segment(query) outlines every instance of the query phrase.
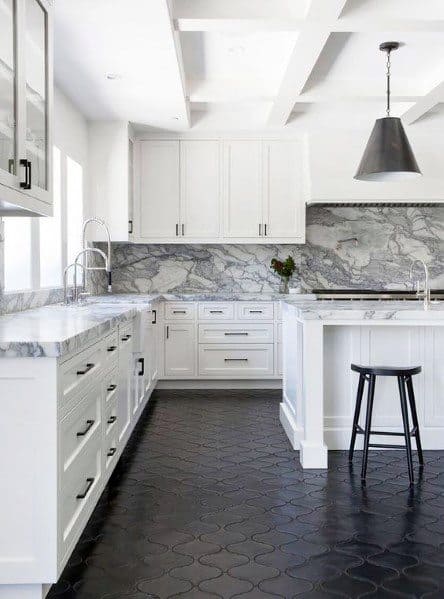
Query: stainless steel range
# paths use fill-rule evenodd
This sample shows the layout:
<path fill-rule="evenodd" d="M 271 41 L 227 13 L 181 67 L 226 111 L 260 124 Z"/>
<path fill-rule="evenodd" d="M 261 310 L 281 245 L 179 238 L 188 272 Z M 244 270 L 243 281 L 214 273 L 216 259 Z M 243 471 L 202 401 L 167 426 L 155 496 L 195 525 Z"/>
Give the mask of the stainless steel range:
<path fill-rule="evenodd" d="M 400 290 L 365 290 L 359 289 L 315 289 L 311 292 L 316 296 L 316 300 L 374 300 L 384 301 L 393 300 L 391 301 L 413 300 L 417 301 L 422 298 L 419 298 L 416 291 Z M 431 300 L 444 300 L 444 290 L 430 290 Z"/>

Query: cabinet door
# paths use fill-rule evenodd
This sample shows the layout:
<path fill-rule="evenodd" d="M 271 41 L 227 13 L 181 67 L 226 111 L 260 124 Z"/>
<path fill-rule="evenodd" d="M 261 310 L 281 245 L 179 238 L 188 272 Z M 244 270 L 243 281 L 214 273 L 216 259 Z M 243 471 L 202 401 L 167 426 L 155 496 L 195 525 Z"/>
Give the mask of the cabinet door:
<path fill-rule="evenodd" d="M 224 208 L 225 212 L 224 225 L 224 237 L 230 238 L 251 239 L 261 237 L 263 226 L 262 212 L 261 149 L 261 142 L 256 140 L 225 141 L 224 150 Z"/>
<path fill-rule="evenodd" d="M 149 240 L 175 238 L 179 233 L 179 141 L 141 141 L 139 145 L 140 154 L 139 159 L 139 190 L 135 213 L 135 221 L 134 225 L 136 236 Z"/>
<path fill-rule="evenodd" d="M 52 103 L 52 12 L 48 3 L 44 0 L 19 0 L 24 8 L 24 34 L 21 38 L 20 45 L 23 51 L 24 59 L 24 77 L 19 88 L 19 92 L 24 103 L 25 126 L 24 139 L 25 155 L 28 162 L 28 174 L 30 186 L 26 193 L 34 197 L 47 202 L 51 202 L 51 169 L 52 143 L 51 137 Z"/>
<path fill-rule="evenodd" d="M 0 72 L 0 183 L 13 187 L 18 187 L 17 142 L 17 96 L 16 92 L 17 74 L 17 60 L 16 43 L 17 37 L 16 0 L 3 0 L 0 4 L 0 62 L 1 66 Z"/>
<path fill-rule="evenodd" d="M 195 345 L 194 334 L 195 324 L 172 323 L 164 326 L 165 368 L 165 375 L 177 377 L 195 375 Z"/>
<path fill-rule="evenodd" d="M 180 141 L 181 204 L 181 223 L 180 234 L 186 238 L 217 239 L 220 235 L 220 154 L 218 141 L 197 141 Z"/>
<path fill-rule="evenodd" d="M 278 238 L 305 239 L 305 204 L 303 182 L 303 153 L 300 143 L 291 141 L 273 141 L 263 142 L 264 209 L 264 236 L 274 239 Z"/>

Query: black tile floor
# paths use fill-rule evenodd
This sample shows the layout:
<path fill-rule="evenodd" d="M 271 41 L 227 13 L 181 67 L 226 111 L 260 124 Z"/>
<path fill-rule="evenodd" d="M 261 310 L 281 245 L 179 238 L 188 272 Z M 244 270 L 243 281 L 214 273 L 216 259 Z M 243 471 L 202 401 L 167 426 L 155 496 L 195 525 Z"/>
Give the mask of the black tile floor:
<path fill-rule="evenodd" d="M 349 469 L 346 452 L 330 452 L 328 471 L 301 471 L 297 453 L 292 450 L 278 420 L 279 391 L 194 391 L 182 392 L 156 391 L 58 584 L 52 588 L 48 599 L 137 599 L 178 597 L 192 599 L 241 597 L 245 599 L 364 597 L 383 599 L 405 597 L 444 598 L 444 452 L 427 452 L 423 476 L 413 490 L 409 490 L 405 456 L 401 451 L 370 452 L 367 486 L 362 489 L 359 477 L 361 452 L 356 453 L 354 470 Z"/>

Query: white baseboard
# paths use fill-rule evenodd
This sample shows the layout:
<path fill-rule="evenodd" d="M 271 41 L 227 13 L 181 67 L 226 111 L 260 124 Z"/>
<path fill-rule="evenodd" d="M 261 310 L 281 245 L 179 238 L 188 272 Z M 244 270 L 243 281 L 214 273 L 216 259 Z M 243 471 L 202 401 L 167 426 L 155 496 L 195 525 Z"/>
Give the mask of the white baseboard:
<path fill-rule="evenodd" d="M 172 389 L 176 390 L 195 389 L 260 389 L 282 389 L 282 382 L 280 379 L 248 380 L 218 380 L 198 379 L 170 380 L 164 379 L 157 382 L 156 389 Z"/>
<path fill-rule="evenodd" d="M 298 427 L 295 419 L 293 414 L 288 406 L 285 402 L 281 402 L 279 416 L 280 414 L 280 421 L 289 440 L 293 449 L 297 450 L 300 449 L 300 443 L 302 436 L 302 429 Z"/>

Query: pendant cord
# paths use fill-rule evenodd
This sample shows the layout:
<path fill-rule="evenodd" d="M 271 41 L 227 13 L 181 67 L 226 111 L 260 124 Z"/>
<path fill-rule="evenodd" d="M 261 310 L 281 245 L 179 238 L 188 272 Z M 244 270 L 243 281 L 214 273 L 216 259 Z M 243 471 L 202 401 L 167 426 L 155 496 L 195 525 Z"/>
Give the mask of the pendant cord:
<path fill-rule="evenodd" d="M 387 117 L 390 117 L 390 95 L 391 91 L 390 86 L 390 70 L 391 66 L 390 57 L 390 50 L 388 50 L 387 53 L 387 69 L 386 73 L 387 87 L 387 96 L 386 113 Z"/>

